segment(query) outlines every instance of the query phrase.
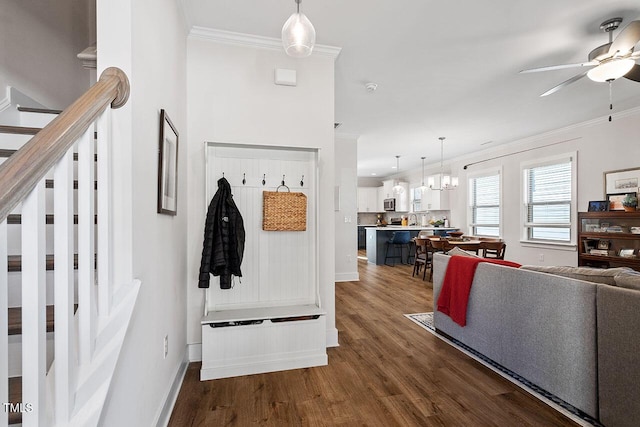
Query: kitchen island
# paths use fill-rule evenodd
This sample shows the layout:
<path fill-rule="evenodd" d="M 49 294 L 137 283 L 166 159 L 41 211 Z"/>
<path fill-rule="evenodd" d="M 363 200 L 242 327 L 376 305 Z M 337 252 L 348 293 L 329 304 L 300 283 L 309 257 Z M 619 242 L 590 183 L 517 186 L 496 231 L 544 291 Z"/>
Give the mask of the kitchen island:
<path fill-rule="evenodd" d="M 384 227 L 366 227 L 366 250 L 368 262 L 378 265 L 384 264 L 386 246 L 386 242 L 390 239 L 395 231 L 409 231 L 412 238 L 417 236 L 419 232 L 425 230 L 434 235 L 446 235 L 447 232 L 460 230 L 458 228 L 452 227 L 436 227 L 406 226 L 398 226 L 391 225 Z"/>

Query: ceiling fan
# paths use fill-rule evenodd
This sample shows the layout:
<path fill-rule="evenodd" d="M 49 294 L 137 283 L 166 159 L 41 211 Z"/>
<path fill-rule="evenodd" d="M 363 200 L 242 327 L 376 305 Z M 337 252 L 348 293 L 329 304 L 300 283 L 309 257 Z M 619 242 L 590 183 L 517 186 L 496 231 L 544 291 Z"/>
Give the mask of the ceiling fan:
<path fill-rule="evenodd" d="M 617 29 L 622 22 L 623 18 L 612 18 L 602 23 L 600 29 L 609 34 L 609 42 L 594 49 L 589 53 L 587 62 L 543 67 L 524 70 L 519 73 L 529 73 L 562 69 L 588 67 L 589 69 L 563 82 L 539 96 L 546 96 L 554 93 L 586 76 L 597 82 L 611 82 L 621 77 L 640 82 L 640 66 L 634 62 L 640 57 L 640 51 L 634 53 L 634 47 L 640 40 L 640 20 L 632 21 L 613 39 L 613 31 Z"/>

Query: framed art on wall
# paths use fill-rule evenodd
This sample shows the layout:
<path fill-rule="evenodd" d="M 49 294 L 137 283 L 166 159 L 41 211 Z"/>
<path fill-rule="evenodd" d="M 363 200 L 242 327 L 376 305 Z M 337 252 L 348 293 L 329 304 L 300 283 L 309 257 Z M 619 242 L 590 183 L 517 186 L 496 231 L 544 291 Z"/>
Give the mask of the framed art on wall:
<path fill-rule="evenodd" d="M 178 144 L 179 137 L 178 132 L 163 108 L 160 113 L 159 149 L 158 164 L 158 201 L 157 212 L 170 215 L 176 215 L 177 211 L 177 166 Z"/>
<path fill-rule="evenodd" d="M 604 172 L 604 194 L 615 194 L 633 192 L 637 192 L 638 187 L 640 184 L 640 168 L 633 168 L 629 169 L 626 169 Z"/>

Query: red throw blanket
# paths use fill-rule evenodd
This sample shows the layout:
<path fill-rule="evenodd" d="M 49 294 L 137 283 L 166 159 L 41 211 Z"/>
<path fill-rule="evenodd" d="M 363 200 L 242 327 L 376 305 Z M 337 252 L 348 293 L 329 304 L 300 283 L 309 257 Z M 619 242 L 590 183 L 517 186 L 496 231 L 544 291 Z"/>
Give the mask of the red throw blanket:
<path fill-rule="evenodd" d="M 466 326 L 466 318 L 468 299 L 477 265 L 481 262 L 488 262 L 517 268 L 521 265 L 510 261 L 462 256 L 452 256 L 449 262 L 444 278 L 437 304 L 437 310 L 449 316 L 454 321 L 462 326 Z"/>

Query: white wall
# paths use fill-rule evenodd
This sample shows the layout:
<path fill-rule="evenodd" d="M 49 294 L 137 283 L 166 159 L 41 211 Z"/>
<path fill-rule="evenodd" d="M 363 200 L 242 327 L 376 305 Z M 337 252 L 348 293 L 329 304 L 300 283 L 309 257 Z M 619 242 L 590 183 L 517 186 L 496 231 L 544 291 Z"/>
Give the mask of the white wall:
<path fill-rule="evenodd" d="M 95 9 L 93 0 L 60 0 L 56 1 L 22 0 L 20 1 L 3 1 L 0 10 L 0 37 L 2 44 L 0 51 L 0 81 L 17 88 L 30 97 L 49 108 L 62 109 L 69 105 L 89 87 L 89 71 L 83 68 L 76 55 L 95 41 Z"/>
<path fill-rule="evenodd" d="M 603 171 L 640 167 L 640 145 L 637 141 L 638 121 L 640 117 L 640 109 L 618 113 L 610 123 L 606 117 L 586 123 L 558 130 L 500 147 L 458 159 L 452 165 L 452 169 L 459 177 L 460 187 L 452 192 L 451 212 L 452 223 L 462 227 L 464 231 L 468 231 L 467 197 L 467 174 L 487 168 L 503 167 L 503 237 L 507 243 L 507 259 L 524 264 L 555 265 L 577 265 L 577 254 L 575 249 L 565 250 L 520 244 L 521 233 L 520 208 L 522 199 L 520 169 L 521 162 L 542 158 L 577 150 L 577 170 L 578 178 L 577 201 L 578 211 L 587 211 L 588 200 L 604 200 Z M 476 162 L 483 162 L 470 166 L 464 171 L 464 165 Z M 506 156 L 493 160 L 483 161 L 498 156 Z M 533 149 L 517 155 L 517 151 Z M 545 259 L 541 262 L 540 255 Z"/>
<path fill-rule="evenodd" d="M 131 96 L 127 105 L 116 113 L 116 143 L 114 147 L 116 167 L 116 205 L 119 215 L 114 222 L 118 247 L 115 255 L 125 263 L 118 268 L 117 277 L 121 280 L 140 278 L 142 285 L 101 420 L 101 425 L 155 425 L 168 393 L 186 354 L 186 279 L 187 161 L 186 156 L 188 139 L 186 113 L 186 35 L 183 17 L 175 0 L 101 0 L 97 2 L 98 18 L 98 71 L 108 66 L 119 66 L 128 74 L 131 84 Z M 159 113 L 163 107 L 179 131 L 178 174 L 178 198 L 177 217 L 156 214 L 159 129 Z M 168 358 L 164 359 L 163 346 L 165 334 L 169 342 Z"/>
<path fill-rule="evenodd" d="M 188 42 L 188 126 L 189 130 L 188 153 L 188 188 L 189 208 L 188 231 L 188 315 L 187 324 L 189 345 L 197 349 L 202 340 L 200 322 L 204 307 L 203 291 L 197 287 L 202 248 L 205 216 L 208 203 L 205 199 L 205 176 L 204 141 L 307 147 L 319 147 L 319 244 L 320 296 L 327 313 L 328 345 L 337 344 L 337 331 L 335 327 L 334 266 L 334 219 L 333 202 L 334 180 L 334 62 L 332 58 L 316 55 L 300 60 L 289 58 L 281 50 L 268 50 L 242 46 L 225 45 L 202 39 L 190 38 Z M 277 86 L 273 83 L 275 67 L 297 70 L 297 87 Z M 194 350 L 193 359 L 199 359 L 198 351 Z"/>
<path fill-rule="evenodd" d="M 357 262 L 357 138 L 340 135 L 336 135 L 335 142 L 335 185 L 339 187 L 340 199 L 340 210 L 334 212 L 335 218 L 335 281 L 348 281 L 359 280 Z"/>

